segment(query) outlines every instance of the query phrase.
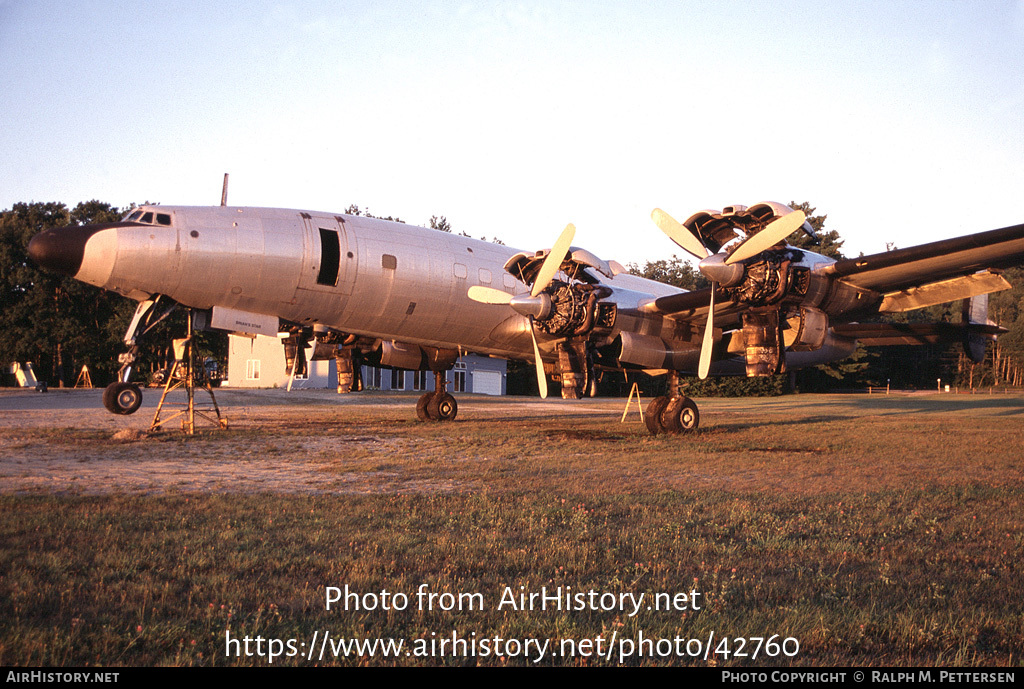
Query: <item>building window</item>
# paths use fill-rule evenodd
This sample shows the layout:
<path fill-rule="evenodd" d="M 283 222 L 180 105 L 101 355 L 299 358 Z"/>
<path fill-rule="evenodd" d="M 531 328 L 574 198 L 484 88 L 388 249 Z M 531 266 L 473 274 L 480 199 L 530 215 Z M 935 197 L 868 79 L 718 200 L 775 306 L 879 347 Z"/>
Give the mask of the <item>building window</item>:
<path fill-rule="evenodd" d="M 382 369 L 375 367 L 368 367 L 368 372 L 369 374 L 366 378 L 366 387 L 370 389 L 380 389 L 382 384 Z"/>
<path fill-rule="evenodd" d="M 392 369 L 391 374 L 391 390 L 405 390 L 405 370 Z"/>
<path fill-rule="evenodd" d="M 246 365 L 246 380 L 260 380 L 260 366 L 261 360 L 247 360 Z"/>
<path fill-rule="evenodd" d="M 455 363 L 453 370 L 453 391 L 462 393 L 466 391 L 466 385 L 467 369 L 466 364 L 462 362 Z"/>
<path fill-rule="evenodd" d="M 427 371 L 413 371 L 413 390 L 418 391 L 427 391 Z"/>

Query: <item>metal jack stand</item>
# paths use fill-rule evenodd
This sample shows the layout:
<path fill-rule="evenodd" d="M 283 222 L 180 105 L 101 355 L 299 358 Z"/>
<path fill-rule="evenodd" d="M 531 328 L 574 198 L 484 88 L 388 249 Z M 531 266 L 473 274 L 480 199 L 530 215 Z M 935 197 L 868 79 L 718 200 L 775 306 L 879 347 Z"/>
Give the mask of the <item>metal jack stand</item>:
<path fill-rule="evenodd" d="M 165 424 L 180 417 L 182 430 L 185 434 L 194 435 L 197 417 L 221 429 L 227 429 L 227 420 L 221 416 L 212 388 L 204 372 L 200 376 L 196 375 L 193 347 L 193 312 L 188 310 L 188 337 L 184 339 L 175 339 L 173 343 L 175 358 L 149 431 L 156 432 Z M 199 387 L 206 390 L 211 397 L 212 407 L 196 407 L 194 395 L 199 377 Z M 183 387 L 187 397 L 185 402 L 175 403 L 167 402 L 167 397 L 170 392 Z M 180 407 L 181 409 L 164 419 L 160 418 L 165 405 L 169 407 Z"/>

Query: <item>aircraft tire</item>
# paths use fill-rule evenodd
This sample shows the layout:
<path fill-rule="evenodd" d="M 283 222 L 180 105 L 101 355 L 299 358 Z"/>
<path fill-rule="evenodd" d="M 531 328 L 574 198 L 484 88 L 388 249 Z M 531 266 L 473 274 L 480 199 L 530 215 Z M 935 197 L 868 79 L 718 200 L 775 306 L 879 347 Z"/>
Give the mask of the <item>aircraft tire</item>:
<path fill-rule="evenodd" d="M 661 416 L 663 411 L 670 401 L 668 397 L 664 396 L 660 396 L 655 398 L 649 403 L 644 416 L 645 425 L 652 435 L 656 435 L 663 432 L 667 432 L 661 424 Z"/>
<path fill-rule="evenodd" d="M 432 397 L 432 393 L 427 393 L 422 395 L 417 402 L 416 409 L 417 416 L 420 421 L 426 422 L 432 420 L 430 414 L 429 416 L 428 407 L 429 403 Z"/>
<path fill-rule="evenodd" d="M 688 433 L 696 431 L 699 425 L 699 414 L 696 404 L 688 397 L 682 396 L 671 400 L 660 416 L 660 420 L 665 432 L 673 434 Z"/>
<path fill-rule="evenodd" d="M 106 409 L 114 414 L 129 415 L 138 410 L 142 402 L 142 393 L 140 388 L 133 383 L 121 382 L 115 382 L 105 388 L 103 396 L 103 403 Z"/>
<path fill-rule="evenodd" d="M 456 400 L 450 393 L 444 393 L 439 395 L 433 395 L 428 403 L 427 410 L 432 419 L 440 421 L 450 421 L 455 419 L 457 415 L 458 407 Z"/>

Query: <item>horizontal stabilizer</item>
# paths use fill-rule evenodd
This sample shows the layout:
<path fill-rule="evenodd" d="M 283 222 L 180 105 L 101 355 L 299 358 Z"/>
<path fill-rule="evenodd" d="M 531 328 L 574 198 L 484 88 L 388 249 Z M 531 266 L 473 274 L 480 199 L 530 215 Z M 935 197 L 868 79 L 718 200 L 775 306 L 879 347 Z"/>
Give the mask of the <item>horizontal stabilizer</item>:
<path fill-rule="evenodd" d="M 927 324 L 850 323 L 835 325 L 832 329 L 837 336 L 856 340 L 866 346 L 916 345 L 963 342 L 968 336 L 977 335 L 990 337 L 1007 332 L 1004 328 L 990 324 L 931 323 Z"/>

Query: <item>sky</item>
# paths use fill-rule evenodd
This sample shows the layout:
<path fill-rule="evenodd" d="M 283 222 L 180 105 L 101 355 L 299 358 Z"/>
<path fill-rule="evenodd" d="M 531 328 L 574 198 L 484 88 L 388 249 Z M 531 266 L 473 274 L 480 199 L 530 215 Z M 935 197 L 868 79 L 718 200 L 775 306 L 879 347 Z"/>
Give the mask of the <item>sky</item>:
<path fill-rule="evenodd" d="M 805 1 L 514 1 L 160 2 L 0 0 L 0 210 L 26 201 L 104 201 L 120 206 L 148 201 L 174 205 L 219 204 L 223 174 L 230 173 L 229 204 L 341 212 L 351 204 L 420 225 L 443 214 L 455 230 L 530 250 L 549 247 L 569 221 L 578 227 L 575 242 L 603 258 L 640 263 L 683 254 L 649 220 L 655 206 L 682 220 L 696 211 L 764 201 L 809 202 L 845 240 L 846 255 L 866 254 L 1024 222 L 1024 0 L 835 2 Z"/>

